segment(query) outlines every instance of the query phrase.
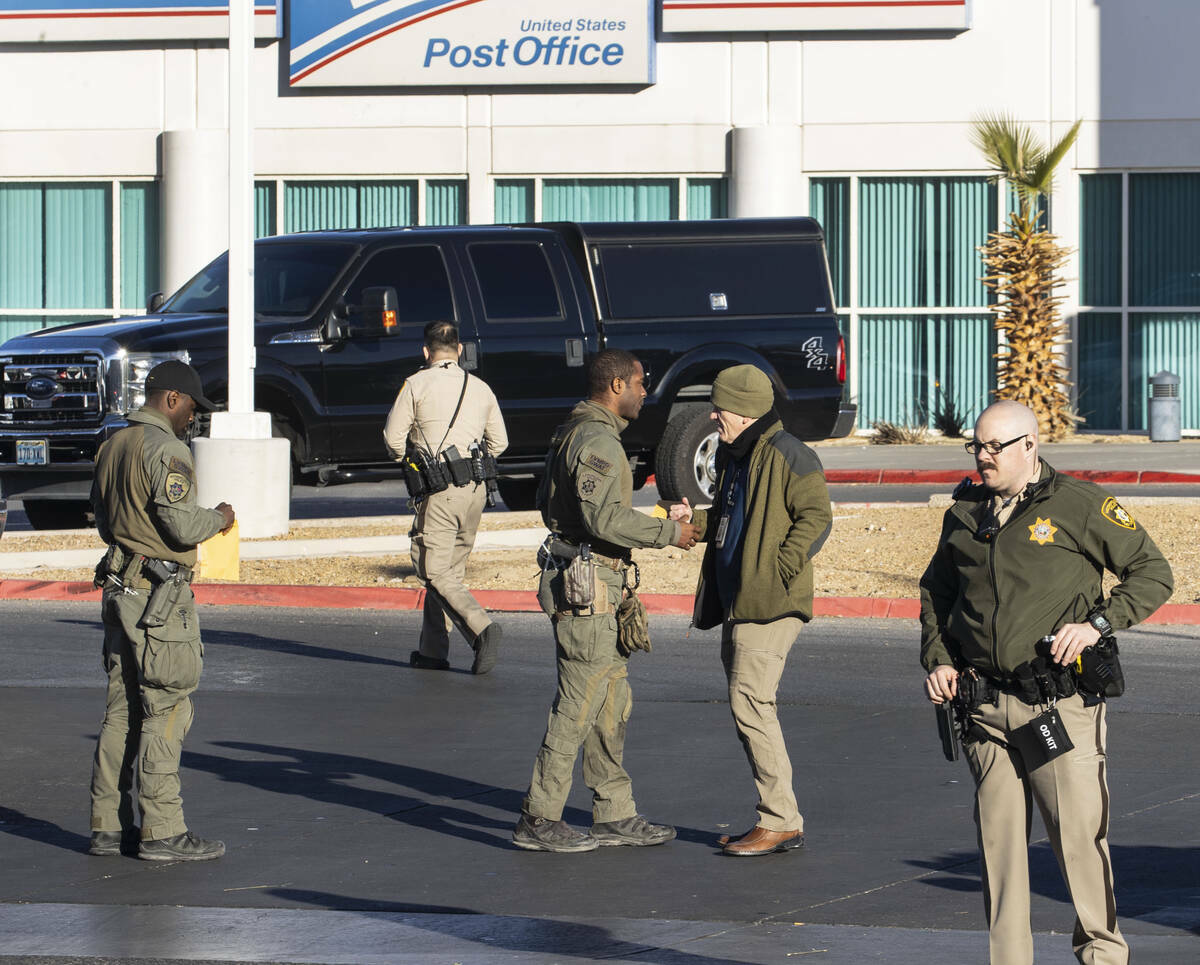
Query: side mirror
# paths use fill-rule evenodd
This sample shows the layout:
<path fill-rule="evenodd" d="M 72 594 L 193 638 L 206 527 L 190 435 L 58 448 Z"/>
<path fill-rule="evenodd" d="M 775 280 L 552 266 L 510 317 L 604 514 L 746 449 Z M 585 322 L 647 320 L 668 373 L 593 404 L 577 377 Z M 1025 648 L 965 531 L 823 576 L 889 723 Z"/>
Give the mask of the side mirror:
<path fill-rule="evenodd" d="M 147 299 L 146 307 L 147 313 L 154 313 L 158 311 L 165 302 L 165 294 L 161 291 L 157 291 L 150 294 Z"/>
<path fill-rule="evenodd" d="M 395 288 L 387 286 L 365 288 L 363 292 L 363 302 L 361 309 L 363 331 L 357 334 L 390 335 L 398 331 L 398 298 Z"/>

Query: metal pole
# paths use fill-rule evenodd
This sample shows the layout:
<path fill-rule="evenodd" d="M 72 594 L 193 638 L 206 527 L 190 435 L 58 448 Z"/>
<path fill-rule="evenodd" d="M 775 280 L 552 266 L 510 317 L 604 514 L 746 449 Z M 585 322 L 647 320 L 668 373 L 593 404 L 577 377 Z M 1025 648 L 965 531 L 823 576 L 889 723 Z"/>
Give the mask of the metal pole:
<path fill-rule="evenodd" d="M 253 251 L 254 233 L 251 86 L 251 61 L 254 45 L 254 0 L 229 0 L 228 114 L 229 174 L 229 259 L 228 411 L 233 414 L 254 413 L 254 371 L 256 363 L 254 344 L 254 270 Z"/>

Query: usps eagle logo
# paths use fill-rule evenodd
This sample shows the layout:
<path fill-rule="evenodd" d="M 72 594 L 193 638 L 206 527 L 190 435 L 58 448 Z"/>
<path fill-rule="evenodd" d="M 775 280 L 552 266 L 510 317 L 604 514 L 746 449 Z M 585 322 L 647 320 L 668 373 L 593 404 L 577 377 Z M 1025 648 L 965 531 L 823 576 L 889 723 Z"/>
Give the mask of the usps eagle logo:
<path fill-rule="evenodd" d="M 1059 529 L 1052 524 L 1050 517 L 1044 519 L 1039 517 L 1036 522 L 1028 527 L 1030 531 L 1030 541 L 1036 542 L 1040 545 L 1054 542 L 1054 535 Z"/>

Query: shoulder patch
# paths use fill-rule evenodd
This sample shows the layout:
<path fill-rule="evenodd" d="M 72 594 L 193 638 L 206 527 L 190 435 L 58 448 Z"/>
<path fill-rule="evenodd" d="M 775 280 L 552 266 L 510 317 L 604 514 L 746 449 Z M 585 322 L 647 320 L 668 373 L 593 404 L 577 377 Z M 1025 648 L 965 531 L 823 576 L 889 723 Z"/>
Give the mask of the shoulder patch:
<path fill-rule="evenodd" d="M 168 473 L 176 473 L 184 475 L 190 478 L 192 474 L 192 468 L 183 460 L 175 456 L 171 456 L 167 464 Z"/>
<path fill-rule="evenodd" d="M 1101 516 L 1118 526 L 1132 531 L 1137 529 L 1136 522 L 1129 512 L 1122 507 L 1115 498 L 1110 496 L 1106 498 L 1101 508 Z"/>
<path fill-rule="evenodd" d="M 165 481 L 165 491 L 169 502 L 174 503 L 178 502 L 187 496 L 191 487 L 191 481 L 189 477 L 180 472 L 169 472 Z"/>
<path fill-rule="evenodd" d="M 578 494 L 585 498 L 590 498 L 602 487 L 603 483 L 602 479 L 593 473 L 585 472 L 580 475 L 577 485 Z"/>
<path fill-rule="evenodd" d="M 593 452 L 589 452 L 582 460 L 583 464 L 603 474 L 608 474 L 612 472 L 613 466 L 612 462 Z"/>

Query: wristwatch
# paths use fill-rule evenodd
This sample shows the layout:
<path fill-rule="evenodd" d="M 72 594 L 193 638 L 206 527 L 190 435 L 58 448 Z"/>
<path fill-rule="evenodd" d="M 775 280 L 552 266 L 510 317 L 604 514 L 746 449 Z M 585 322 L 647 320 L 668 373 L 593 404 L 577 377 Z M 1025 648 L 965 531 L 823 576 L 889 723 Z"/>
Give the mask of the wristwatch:
<path fill-rule="evenodd" d="M 1106 618 L 1101 610 L 1097 608 L 1088 613 L 1086 619 L 1100 634 L 1102 638 L 1113 635 L 1113 628 L 1110 622 Z"/>

